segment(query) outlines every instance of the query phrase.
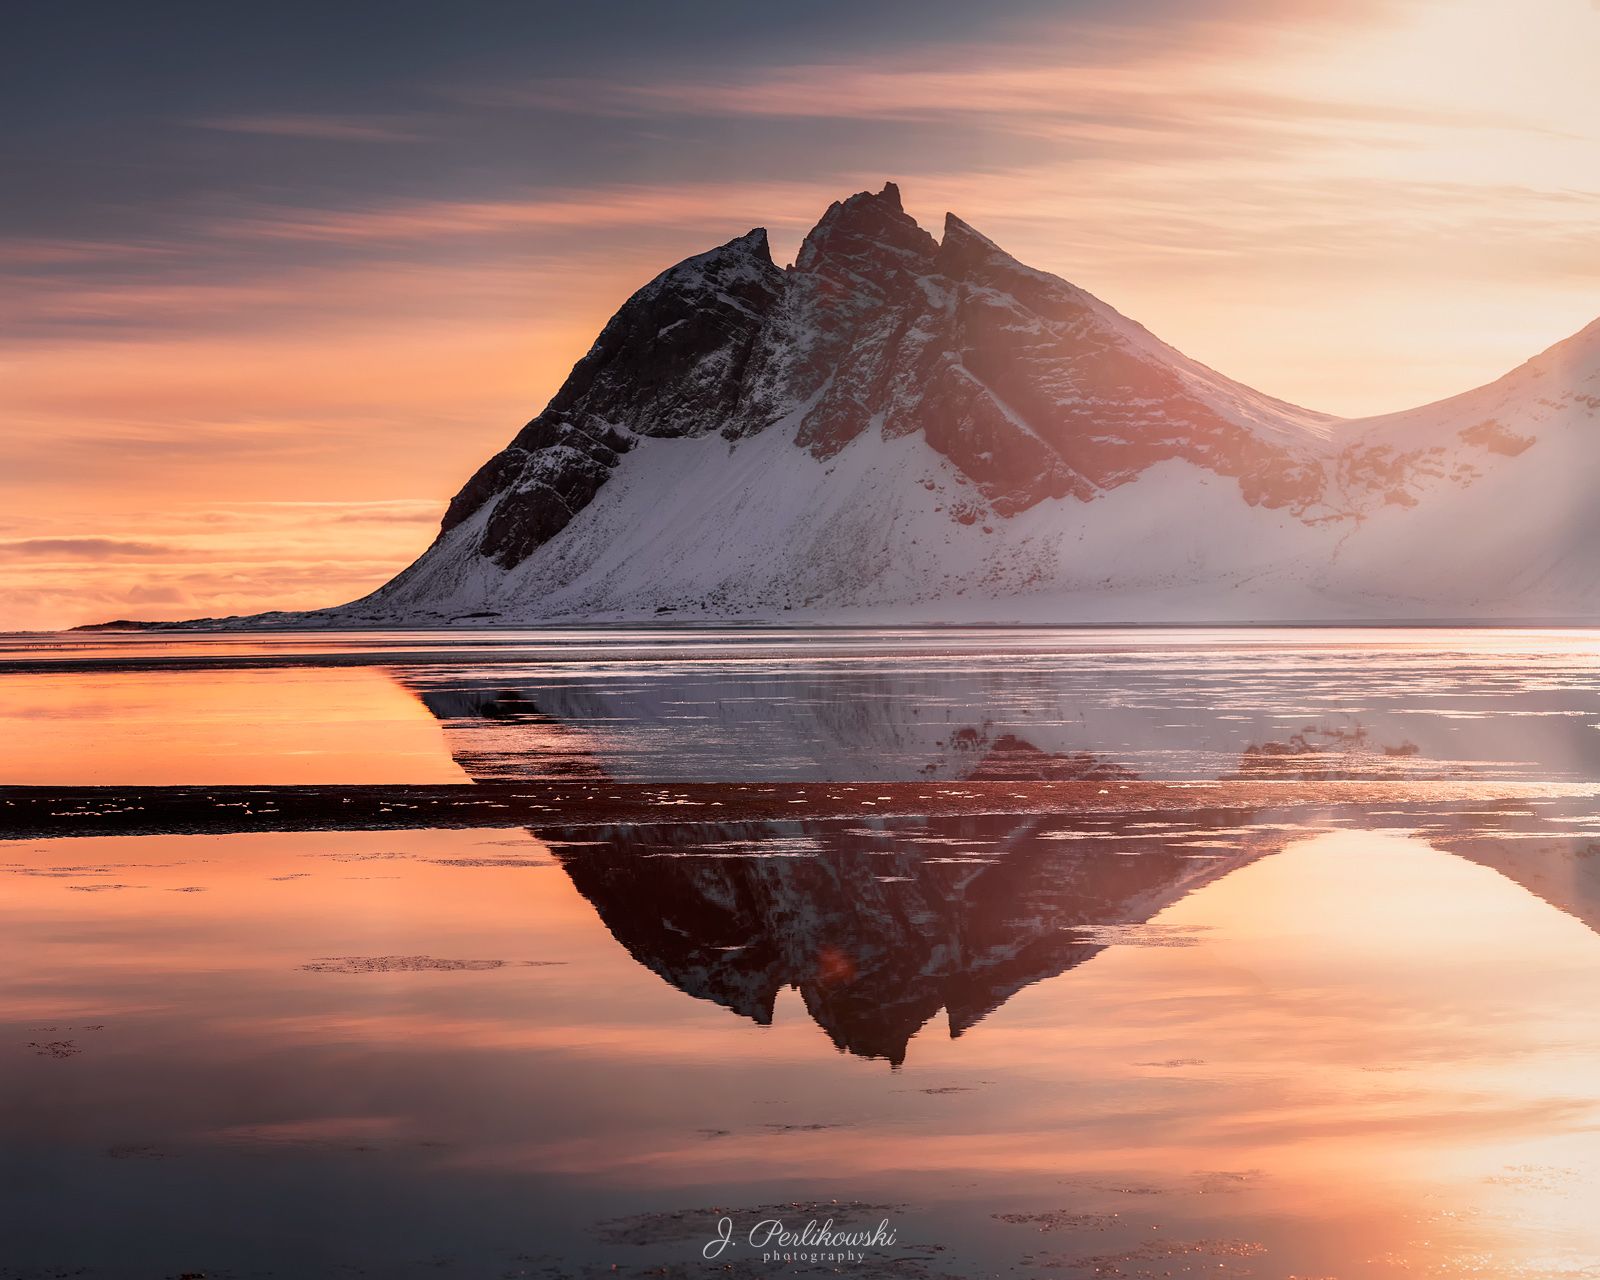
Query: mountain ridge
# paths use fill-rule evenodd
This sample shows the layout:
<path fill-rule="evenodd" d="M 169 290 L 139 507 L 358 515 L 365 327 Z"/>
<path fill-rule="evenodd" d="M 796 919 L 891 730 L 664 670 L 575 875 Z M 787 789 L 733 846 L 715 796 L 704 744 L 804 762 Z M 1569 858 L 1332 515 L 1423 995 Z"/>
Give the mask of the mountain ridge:
<path fill-rule="evenodd" d="M 832 203 L 787 268 L 776 265 L 761 227 L 663 271 L 626 300 L 544 409 L 470 478 L 449 504 L 434 545 L 374 594 L 335 609 L 236 620 L 238 625 L 420 625 L 494 621 L 708 619 L 1128 622 L 1478 620 L 1600 617 L 1600 588 L 1584 559 L 1600 528 L 1573 481 L 1600 465 L 1600 320 L 1491 383 L 1431 405 L 1368 419 L 1338 419 L 1270 397 L 1189 358 L 1082 288 L 1021 263 L 952 212 L 938 241 L 906 214 L 895 183 Z"/>

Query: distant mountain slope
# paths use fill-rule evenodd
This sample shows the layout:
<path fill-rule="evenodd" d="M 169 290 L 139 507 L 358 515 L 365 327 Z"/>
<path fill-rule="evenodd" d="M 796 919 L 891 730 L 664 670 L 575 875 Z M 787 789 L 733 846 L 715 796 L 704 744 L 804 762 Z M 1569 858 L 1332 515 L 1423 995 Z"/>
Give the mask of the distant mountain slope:
<path fill-rule="evenodd" d="M 419 560 L 372 596 L 335 610 L 248 619 L 249 624 L 364 625 L 586 619 L 806 617 L 816 620 L 1026 621 L 1523 620 L 1600 618 L 1600 508 L 1583 491 L 1600 460 L 1600 321 L 1489 386 L 1407 413 L 1349 422 L 1276 401 L 1189 359 L 1078 287 L 1019 263 L 952 214 L 938 242 L 905 214 L 892 184 L 832 205 L 786 270 L 773 264 L 761 229 L 670 268 L 627 300 L 543 412 L 473 476 L 450 503 L 437 540 Z"/>

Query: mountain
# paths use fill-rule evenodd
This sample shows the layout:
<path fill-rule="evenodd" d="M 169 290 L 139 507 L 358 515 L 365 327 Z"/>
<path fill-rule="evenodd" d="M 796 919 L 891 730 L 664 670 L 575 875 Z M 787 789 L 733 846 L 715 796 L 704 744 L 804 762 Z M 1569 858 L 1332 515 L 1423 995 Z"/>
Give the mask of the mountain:
<path fill-rule="evenodd" d="M 832 204 L 787 269 L 774 264 L 760 228 L 667 270 L 625 302 L 543 411 L 470 478 L 448 506 L 436 541 L 415 563 L 371 596 L 337 609 L 254 620 L 324 625 L 665 618 L 954 621 L 1578 620 L 1600 617 L 1600 509 L 1584 488 L 1600 457 L 1600 321 L 1488 386 L 1405 414 L 1345 421 L 1270 398 L 1192 361 L 1084 290 L 1022 264 L 952 214 L 938 241 L 906 214 L 893 184 Z"/>

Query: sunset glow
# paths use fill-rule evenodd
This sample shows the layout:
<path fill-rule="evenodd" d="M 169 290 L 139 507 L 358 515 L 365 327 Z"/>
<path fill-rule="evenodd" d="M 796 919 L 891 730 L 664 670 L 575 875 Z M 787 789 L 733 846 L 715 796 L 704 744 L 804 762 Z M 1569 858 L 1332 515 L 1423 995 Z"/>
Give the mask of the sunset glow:
<path fill-rule="evenodd" d="M 0 252 L 5 514 L 0 532 L 0 624 L 11 628 L 331 605 L 372 589 L 426 547 L 448 495 L 539 408 L 622 299 L 667 263 L 763 224 L 782 262 L 830 200 L 894 177 L 925 227 L 952 209 L 1031 264 L 1081 284 L 1192 356 L 1271 394 L 1344 415 L 1404 408 L 1491 380 L 1599 314 L 1600 13 L 1589 0 L 1544 0 L 1535 6 L 1420 0 L 1191 6 L 1153 2 L 1044 11 L 1022 2 L 934 20 L 892 4 L 833 46 L 827 19 L 727 11 L 698 30 L 665 15 L 639 19 L 660 49 L 649 60 L 566 24 L 508 31 L 500 55 L 433 46 L 429 31 L 391 32 L 355 87 L 341 85 L 334 60 L 359 33 L 313 18 L 301 44 L 259 47 L 250 25 L 186 33 L 182 62 L 141 70 L 134 16 L 93 31 L 46 21 L 38 35 L 86 46 L 83 76 L 22 75 L 10 90 L 25 99 Z M 182 95 L 163 98 L 156 76 L 176 76 Z"/>
<path fill-rule="evenodd" d="M 730 0 L 275 0 L 270 4 L 72 0 L 8 13 L 0 289 L 0 1280 L 28 1277 L 906 1277 L 1563 1280 L 1600 1275 L 1600 699 L 1600 75 L 1600 0 L 813 0 L 801 6 Z"/>

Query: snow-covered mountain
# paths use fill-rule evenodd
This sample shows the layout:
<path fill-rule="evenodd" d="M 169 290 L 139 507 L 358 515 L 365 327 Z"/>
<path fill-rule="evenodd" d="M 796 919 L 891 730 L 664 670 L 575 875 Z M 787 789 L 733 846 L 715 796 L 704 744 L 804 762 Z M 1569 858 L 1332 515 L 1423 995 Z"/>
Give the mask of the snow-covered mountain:
<path fill-rule="evenodd" d="M 937 241 L 904 212 L 894 184 L 832 205 L 787 269 L 774 264 L 760 228 L 671 268 L 629 298 L 545 409 L 468 481 L 448 506 L 438 538 L 420 559 L 373 595 L 338 609 L 254 621 L 322 625 L 674 618 L 953 621 L 1579 620 L 1600 617 L 1600 507 L 1586 491 L 1600 461 L 1600 321 L 1486 387 L 1405 414 L 1345 421 L 1277 401 L 1197 364 L 1078 287 L 1023 265 L 952 214 Z"/>

